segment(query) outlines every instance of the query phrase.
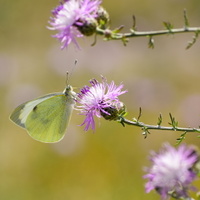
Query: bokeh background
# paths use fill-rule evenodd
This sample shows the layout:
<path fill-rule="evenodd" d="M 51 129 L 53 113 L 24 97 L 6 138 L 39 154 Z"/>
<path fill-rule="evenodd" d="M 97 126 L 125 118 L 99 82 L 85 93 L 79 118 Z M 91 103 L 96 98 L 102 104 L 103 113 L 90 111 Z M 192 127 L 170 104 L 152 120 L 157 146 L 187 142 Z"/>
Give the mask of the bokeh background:
<path fill-rule="evenodd" d="M 105 200 L 160 199 L 156 193 L 145 194 L 144 189 L 145 180 L 141 177 L 145 174 L 143 168 L 150 165 L 148 158 L 150 150 L 158 150 L 166 141 L 173 145 L 181 133 L 153 131 L 145 140 L 139 128 L 129 126 L 123 127 L 115 122 L 109 122 L 103 119 L 97 121 L 97 127 L 95 133 L 91 131 L 85 132 L 80 125 L 84 119 L 75 110 L 65 138 L 61 142 L 54 144 L 45 144 L 35 141 L 29 137 L 25 130 L 21 129 L 10 122 L 9 115 L 16 106 L 23 102 L 48 93 L 63 91 L 66 80 L 66 71 L 71 71 L 77 58 L 78 63 L 70 78 L 70 84 L 78 88 L 85 86 L 92 77 L 100 80 L 100 75 L 105 76 L 109 81 L 114 80 L 116 84 L 123 83 L 128 92 L 119 98 L 126 104 L 129 114 L 126 118 L 138 117 L 139 107 L 142 107 L 143 114 L 141 120 L 146 123 L 156 124 L 160 112 L 163 116 L 163 125 L 168 125 L 170 112 L 175 116 L 180 126 L 195 127 L 200 126 L 200 90 L 199 86 L 200 62 L 199 58 L 200 40 L 191 49 L 185 50 L 188 41 L 192 40 L 193 34 L 189 34 L 162 36 L 155 38 L 155 49 L 148 49 L 148 38 L 132 38 L 126 47 L 119 41 L 104 42 L 99 35 L 96 45 L 92 47 L 93 37 L 78 40 L 83 50 L 78 50 L 71 44 L 67 50 L 60 51 L 60 43 L 50 36 L 56 33 L 47 29 L 49 17 L 53 8 L 59 4 L 57 0 L 37 0 L 33 1 L 17 0 L 0 0 L 0 93 L 1 97 L 0 104 L 0 199 L 7 200 L 80 200 Z M 191 26 L 200 26 L 200 0 L 194 0 L 133 0 L 126 0 L 119 2 L 112 0 L 104 0 L 103 5 L 111 15 L 111 27 L 115 28 L 123 24 L 125 25 L 124 31 L 128 31 L 132 24 L 132 14 L 136 16 L 138 30 L 154 30 L 163 29 L 162 21 L 169 21 L 176 27 L 183 27 L 183 9 L 187 9 Z M 189 133 L 185 143 L 199 145 L 200 141 L 197 137 L 198 133 Z M 196 187 L 200 186 L 197 180 Z"/>

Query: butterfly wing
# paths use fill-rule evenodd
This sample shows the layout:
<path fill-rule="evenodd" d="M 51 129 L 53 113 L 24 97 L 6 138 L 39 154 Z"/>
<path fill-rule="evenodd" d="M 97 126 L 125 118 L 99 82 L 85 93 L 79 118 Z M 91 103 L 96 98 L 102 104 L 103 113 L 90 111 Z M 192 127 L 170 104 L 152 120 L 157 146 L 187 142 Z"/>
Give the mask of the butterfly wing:
<path fill-rule="evenodd" d="M 53 142 L 57 142 L 63 138 L 73 110 L 74 106 L 74 100 L 70 94 L 58 93 L 50 94 L 39 98 L 25 103 L 17 107 L 13 112 L 10 117 L 11 120 L 18 125 L 27 130 L 30 136 L 36 140 L 43 142 L 47 142 L 51 143 Z"/>
<path fill-rule="evenodd" d="M 64 136 L 67 126 L 71 117 L 71 115 L 74 105 L 74 101 L 68 97 L 63 94 L 61 94 L 52 97 L 46 100 L 35 106 L 28 116 L 26 122 L 25 121 L 25 126 L 30 136 L 35 139 L 42 142 L 50 142 L 48 143 L 56 142 L 60 141 Z"/>
<path fill-rule="evenodd" d="M 40 103 L 52 97 L 53 96 L 59 95 L 63 93 L 52 93 L 54 94 L 49 94 L 38 98 L 31 101 L 28 101 L 20 105 L 14 110 L 10 116 L 10 119 L 17 125 L 23 128 L 27 128 L 25 127 L 25 123 L 26 121 L 28 116 L 35 106 Z"/>

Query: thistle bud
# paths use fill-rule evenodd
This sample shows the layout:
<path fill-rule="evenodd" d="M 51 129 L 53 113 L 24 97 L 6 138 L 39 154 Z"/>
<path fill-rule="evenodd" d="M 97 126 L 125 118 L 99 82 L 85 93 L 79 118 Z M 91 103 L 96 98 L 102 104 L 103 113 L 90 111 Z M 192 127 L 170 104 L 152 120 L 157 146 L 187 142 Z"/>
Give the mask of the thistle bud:
<path fill-rule="evenodd" d="M 101 111 L 101 116 L 105 118 L 104 119 L 112 121 L 110 120 L 118 120 L 119 118 L 120 117 L 124 115 L 125 115 L 126 111 L 125 105 L 121 102 L 116 103 L 118 104 L 112 105 L 109 107 L 103 109 L 103 111 Z"/>
<path fill-rule="evenodd" d="M 86 36 L 90 36 L 96 32 L 97 24 L 98 26 L 96 19 L 92 18 L 86 18 L 82 19 L 79 19 L 76 23 L 75 25 L 82 34 Z"/>
<path fill-rule="evenodd" d="M 108 12 L 102 7 L 99 7 L 99 8 L 96 14 L 97 14 L 97 15 L 96 19 L 99 25 L 103 25 L 107 24 L 110 20 Z"/>

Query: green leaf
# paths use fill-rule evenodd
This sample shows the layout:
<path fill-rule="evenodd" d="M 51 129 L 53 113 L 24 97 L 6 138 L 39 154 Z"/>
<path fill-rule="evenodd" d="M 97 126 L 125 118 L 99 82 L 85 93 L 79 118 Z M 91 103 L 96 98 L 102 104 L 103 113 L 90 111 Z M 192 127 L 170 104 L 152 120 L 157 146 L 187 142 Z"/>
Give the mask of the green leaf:
<path fill-rule="evenodd" d="M 175 121 L 175 118 L 171 115 L 173 114 L 169 113 L 171 122 L 168 124 L 171 125 L 175 130 L 178 125 L 178 121 Z"/>
<path fill-rule="evenodd" d="M 186 29 L 188 26 L 189 28 L 189 21 L 187 16 L 187 12 L 185 8 L 184 13 L 184 21 Z"/>
<path fill-rule="evenodd" d="M 121 32 L 124 27 L 124 25 L 122 25 L 112 31 L 112 33 L 117 33 Z"/>
<path fill-rule="evenodd" d="M 169 22 L 163 22 L 164 25 L 166 29 L 170 31 L 172 34 L 171 30 L 173 29 L 173 25 Z"/>
<path fill-rule="evenodd" d="M 176 145 L 178 145 L 184 140 L 185 140 L 187 132 L 186 130 L 184 133 L 182 133 L 180 137 L 176 139 Z"/>
<path fill-rule="evenodd" d="M 199 31 L 195 32 L 195 34 L 192 39 L 193 40 L 189 42 L 186 48 L 187 49 L 191 48 L 196 42 L 199 34 Z"/>
<path fill-rule="evenodd" d="M 121 42 L 122 41 L 124 46 L 126 46 L 129 40 L 128 40 L 125 36 L 121 38 Z"/>
<path fill-rule="evenodd" d="M 154 49 L 155 45 L 154 47 L 154 39 L 150 36 L 149 38 L 148 47 L 152 49 Z"/>
<path fill-rule="evenodd" d="M 159 127 L 162 123 L 162 115 L 160 114 L 158 118 L 157 126 L 158 125 Z"/>

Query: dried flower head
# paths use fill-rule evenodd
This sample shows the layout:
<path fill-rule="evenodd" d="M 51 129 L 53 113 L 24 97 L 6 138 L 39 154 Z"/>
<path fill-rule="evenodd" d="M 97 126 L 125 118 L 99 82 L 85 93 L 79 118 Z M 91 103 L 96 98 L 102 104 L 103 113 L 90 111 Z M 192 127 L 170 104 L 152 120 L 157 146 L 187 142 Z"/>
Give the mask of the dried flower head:
<path fill-rule="evenodd" d="M 188 197 L 188 189 L 195 189 L 191 185 L 192 181 L 197 177 L 197 172 L 195 169 L 195 165 L 199 159 L 199 155 L 193 146 L 189 146 L 183 145 L 179 146 L 177 149 L 173 147 L 168 144 L 165 144 L 162 149 L 159 153 L 152 153 L 151 158 L 152 165 L 147 171 L 148 173 L 143 177 L 149 179 L 145 186 L 147 193 L 154 189 L 160 194 L 163 200 L 169 199 L 170 196 L 178 199 L 180 198 L 184 198 Z"/>
<path fill-rule="evenodd" d="M 77 101 L 80 105 L 81 106 L 77 106 L 80 110 L 81 114 L 87 116 L 82 124 L 83 125 L 85 125 L 85 129 L 86 131 L 90 128 L 95 129 L 95 125 L 94 116 L 97 116 L 98 118 L 103 117 L 108 120 L 116 120 L 120 113 L 124 112 L 124 107 L 125 107 L 123 103 L 119 101 L 118 96 L 128 91 L 122 91 L 123 86 L 121 83 L 118 87 L 112 80 L 111 84 L 107 83 L 106 79 L 102 77 L 102 83 L 99 82 L 95 79 L 91 80 L 90 82 L 91 86 L 85 86 L 77 96 Z"/>

